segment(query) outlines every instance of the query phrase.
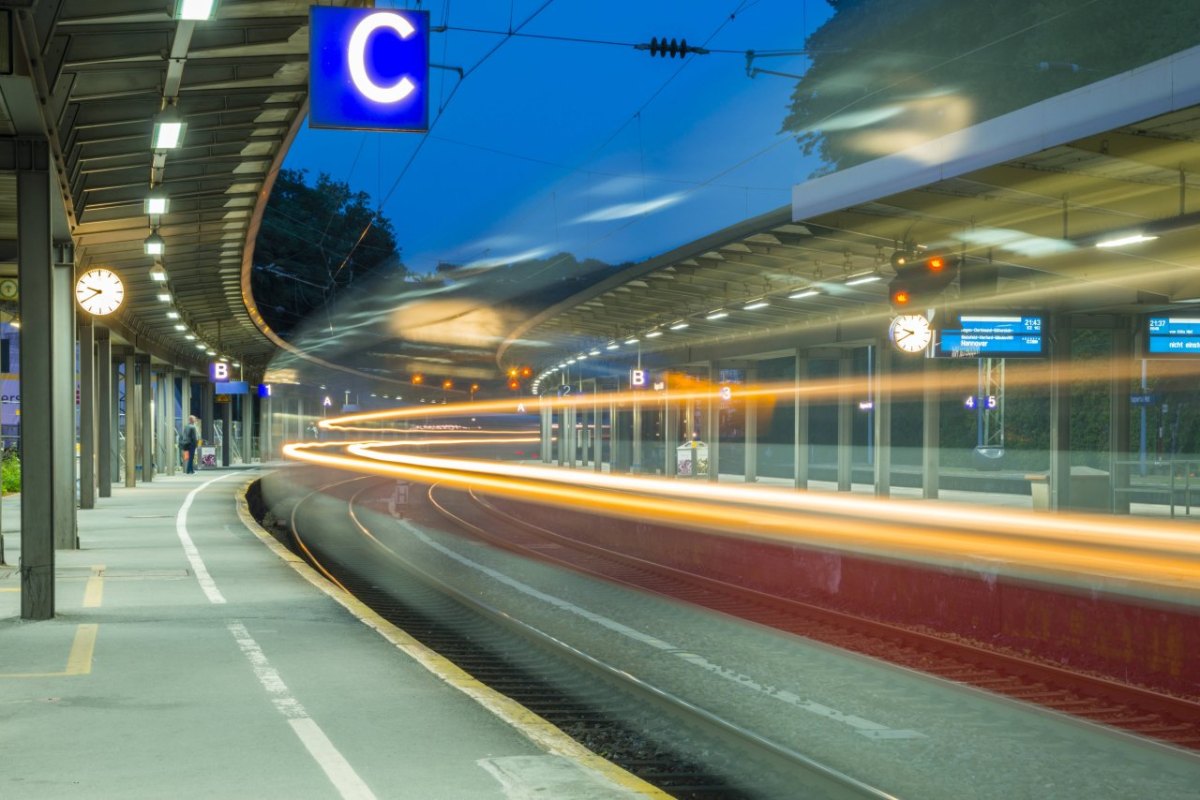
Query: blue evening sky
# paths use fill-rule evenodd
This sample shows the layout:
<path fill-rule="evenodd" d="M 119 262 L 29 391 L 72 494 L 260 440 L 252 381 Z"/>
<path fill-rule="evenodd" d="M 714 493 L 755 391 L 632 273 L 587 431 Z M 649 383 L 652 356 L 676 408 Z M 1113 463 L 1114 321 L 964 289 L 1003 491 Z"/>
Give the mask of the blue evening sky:
<path fill-rule="evenodd" d="M 430 37 L 431 61 L 465 69 L 464 81 L 451 71 L 433 70 L 430 134 L 314 130 L 304 125 L 285 160 L 285 167 L 324 172 L 370 194 L 393 224 L 406 266 L 427 273 L 441 261 L 463 264 L 501 263 L 565 251 L 614 263 L 641 260 L 790 202 L 790 188 L 818 167 L 817 160 L 803 157 L 792 136 L 779 134 L 796 80 L 770 75 L 747 76 L 744 51 L 801 50 L 807 37 L 831 12 L 822 0 L 673 0 L 665 3 L 618 0 L 442 0 L 438 2 L 395 2 L 395 6 L 429 10 L 433 24 L 451 27 Z M 625 46 L 470 32 L 462 28 L 505 31 L 511 27 L 524 34 L 626 43 L 650 42 L 651 37 L 686 38 L 689 44 L 736 52 L 667 59 Z M 758 58 L 755 67 L 799 75 L 808 63 L 801 55 Z"/>

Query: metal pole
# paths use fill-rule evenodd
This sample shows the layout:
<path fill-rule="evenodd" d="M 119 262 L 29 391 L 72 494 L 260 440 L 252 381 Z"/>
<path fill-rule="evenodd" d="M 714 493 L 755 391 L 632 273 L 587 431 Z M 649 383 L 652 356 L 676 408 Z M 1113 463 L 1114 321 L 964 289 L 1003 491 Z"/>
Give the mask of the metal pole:
<path fill-rule="evenodd" d="M 849 492 L 852 488 L 852 445 L 853 421 L 851 387 L 850 383 L 852 375 L 852 351 L 843 350 L 839 358 L 839 383 L 837 429 L 837 491 Z"/>
<path fill-rule="evenodd" d="M 149 483 L 153 480 L 155 471 L 154 460 L 154 418 L 152 401 L 153 397 L 153 387 L 150 355 L 143 355 L 138 358 L 138 369 L 139 395 L 141 414 L 139 421 L 141 425 L 142 435 L 141 439 L 142 473 L 144 482 Z"/>
<path fill-rule="evenodd" d="M 758 441 L 758 402 L 756 398 L 746 397 L 745 402 L 744 479 L 746 483 L 757 482 Z M 745 372 L 747 389 L 758 383 L 758 367 L 748 367 Z"/>
<path fill-rule="evenodd" d="M 202 422 L 200 437 L 207 446 L 215 446 L 216 442 L 214 410 L 214 396 L 215 388 L 211 380 L 206 380 L 201 384 L 200 415 Z"/>
<path fill-rule="evenodd" d="M 53 454 L 56 464 L 54 473 L 55 495 L 53 504 L 55 548 L 60 549 L 78 549 L 77 520 L 76 415 L 76 330 L 74 288 L 74 247 L 68 240 L 53 244 L 54 259 L 51 278 L 52 306 L 51 345 L 55 351 L 51 369 L 52 387 L 49 407 L 54 418 L 52 442 Z"/>
<path fill-rule="evenodd" d="M 795 381 L 794 410 L 794 439 L 793 462 L 794 489 L 807 489 L 809 476 L 809 406 L 806 394 L 802 391 L 808 376 L 808 362 L 802 351 L 797 349 L 795 356 L 794 377 Z"/>
<path fill-rule="evenodd" d="M 169 368 L 159 373 L 159 396 L 160 464 L 165 464 L 167 476 L 172 476 L 176 474 L 178 443 L 176 435 L 177 429 L 175 411 L 175 371 Z"/>
<path fill-rule="evenodd" d="M 708 481 L 713 482 L 718 482 L 720 469 L 720 407 L 717 392 L 720 373 L 718 361 L 711 361 L 707 364 L 710 387 L 715 390 L 709 397 L 707 404 L 706 434 L 709 456 Z"/>
<path fill-rule="evenodd" d="M 222 429 L 222 448 L 221 463 L 223 467 L 229 467 L 231 463 L 231 452 L 234 439 L 232 428 L 232 397 L 226 396 L 227 402 L 221 404 L 223 428 Z"/>
<path fill-rule="evenodd" d="M 1050 386 L 1050 431 L 1049 440 L 1050 472 L 1049 476 L 1050 504 L 1052 509 L 1063 510 L 1070 508 L 1070 399 L 1071 389 L 1067 374 L 1070 362 L 1071 348 L 1071 334 L 1069 315 L 1061 314 L 1055 316 L 1050 362 L 1051 371 Z"/>
<path fill-rule="evenodd" d="M 875 383 L 873 395 L 874 426 L 873 435 L 875 446 L 875 496 L 880 497 L 890 497 L 891 463 L 891 396 L 889 387 L 892 352 L 886 344 L 875 346 Z"/>
<path fill-rule="evenodd" d="M 85 314 L 80 317 L 78 341 L 80 370 L 79 383 L 80 402 L 79 409 L 80 474 L 79 508 L 84 509 L 95 508 L 96 492 L 96 392 L 95 328 L 91 316 Z"/>
<path fill-rule="evenodd" d="M 1110 427 L 1110 477 L 1112 492 L 1112 512 L 1119 514 L 1128 514 L 1130 510 L 1130 496 L 1128 490 L 1130 486 L 1130 448 L 1129 443 L 1131 418 L 1129 397 L 1131 380 L 1121 377 L 1124 367 L 1132 361 L 1133 352 L 1131 332 L 1128 320 L 1122 320 L 1122 326 L 1113 331 L 1110 382 L 1110 415 L 1112 423 Z"/>
<path fill-rule="evenodd" d="M 938 360 L 933 358 L 926 358 L 924 364 L 923 409 L 922 454 L 922 496 L 927 499 L 935 499 L 939 496 L 940 486 L 940 418 L 941 398 L 938 377 Z"/>
<path fill-rule="evenodd" d="M 138 456 L 139 452 L 138 443 L 141 433 L 138 421 L 140 405 L 138 399 L 137 367 L 134 352 L 126 354 L 124 380 L 125 396 L 125 487 L 131 488 L 136 486 Z"/>
<path fill-rule="evenodd" d="M 114 366 L 112 358 L 112 346 L 108 329 L 102 327 L 94 329 L 97 343 L 97 352 L 95 361 L 96 375 L 96 423 L 97 486 L 98 496 L 102 498 L 111 497 L 114 470 L 113 447 L 114 420 L 113 381 Z"/>
<path fill-rule="evenodd" d="M 253 396 L 248 393 L 240 396 L 243 440 L 242 457 L 243 464 L 250 464 L 252 460 L 254 422 L 253 409 Z"/>

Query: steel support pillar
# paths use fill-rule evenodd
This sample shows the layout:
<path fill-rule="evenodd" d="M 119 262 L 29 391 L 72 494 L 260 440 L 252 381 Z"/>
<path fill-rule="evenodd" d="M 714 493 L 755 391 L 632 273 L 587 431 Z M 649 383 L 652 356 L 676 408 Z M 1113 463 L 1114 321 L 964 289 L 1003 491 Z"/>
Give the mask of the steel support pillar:
<path fill-rule="evenodd" d="M 875 462 L 874 487 L 876 497 L 889 497 L 891 482 L 891 394 L 890 390 L 892 349 L 886 340 L 879 340 L 875 347 L 875 383 L 873 396 L 874 410 L 874 430 L 870 434 L 874 436 Z"/>
<path fill-rule="evenodd" d="M 168 476 L 174 476 L 176 472 L 178 445 L 175 434 L 177 429 L 175 423 L 175 384 L 174 369 L 167 368 L 158 372 L 158 418 L 159 444 L 158 449 L 160 470 L 164 470 Z"/>
<path fill-rule="evenodd" d="M 242 428 L 242 458 L 243 464 L 252 464 L 254 420 L 253 409 L 254 404 L 252 395 L 248 393 L 240 397 Z"/>
<path fill-rule="evenodd" d="M 56 488 L 63 493 L 56 497 L 53 505 L 55 546 L 59 549 L 77 549 L 79 545 L 77 527 L 76 406 L 76 329 L 74 287 L 74 248 L 71 240 L 53 244 L 54 261 L 51 278 L 53 313 L 51 332 L 52 346 L 56 350 L 52 372 L 52 392 L 50 406 L 53 417 L 53 452 L 56 463 L 55 474 Z"/>
<path fill-rule="evenodd" d="M 679 441 L 678 433 L 680 426 L 680 419 L 678 402 L 671 399 L 669 387 L 663 389 L 663 442 L 664 458 L 663 463 L 664 477 L 675 477 L 678 473 L 678 464 L 675 441 Z M 697 465 L 693 462 L 692 469 L 693 475 Z M 690 441 L 690 435 L 683 440 Z M 699 460 L 693 457 L 693 461 Z"/>
<path fill-rule="evenodd" d="M 711 361 L 707 364 L 709 385 L 712 390 L 706 405 L 705 435 L 707 439 L 709 456 L 708 480 L 715 483 L 719 481 L 720 465 L 720 405 L 718 379 L 720 375 L 718 362 Z"/>
<path fill-rule="evenodd" d="M 95 328 L 91 316 L 85 314 L 80 317 L 78 329 L 79 367 L 79 449 L 80 453 L 79 470 L 79 506 L 82 510 L 95 508 L 96 494 L 96 389 Z"/>
<path fill-rule="evenodd" d="M 23 467 L 21 502 L 21 618 L 26 619 L 50 619 L 55 614 L 54 553 L 56 539 L 56 502 L 74 495 L 69 476 L 59 476 L 60 459 L 56 457 L 54 398 L 58 371 L 72 372 L 67 365 L 55 363 L 61 349 L 54 346 L 55 319 L 62 314 L 55 301 L 51 246 L 51 180 L 48 147 L 46 141 L 22 140 L 14 143 L 20 163 L 17 173 L 18 273 L 21 288 L 20 307 L 23 328 L 20 378 L 22 385 L 23 412 L 20 421 Z"/>
<path fill-rule="evenodd" d="M 853 366 L 852 351 L 844 349 L 839 358 L 839 381 L 837 427 L 837 491 L 850 492 L 852 488 L 853 448 L 852 444 L 853 434 L 853 400 L 851 383 Z"/>
<path fill-rule="evenodd" d="M 136 486 L 139 451 L 138 442 L 141 435 L 141 429 L 138 423 L 140 412 L 136 359 L 131 351 L 125 356 L 124 367 L 125 451 L 125 487 L 131 488 Z"/>
<path fill-rule="evenodd" d="M 643 443 L 643 430 L 642 407 L 640 401 L 640 392 L 635 392 L 632 402 L 633 411 L 632 422 L 632 459 L 631 472 L 640 473 L 644 471 L 644 466 L 642 462 L 644 448 Z"/>
<path fill-rule="evenodd" d="M 745 397 L 744 479 L 746 483 L 757 482 L 758 456 L 758 399 L 753 397 Z M 758 367 L 748 367 L 745 372 L 746 387 L 751 388 L 756 386 L 758 378 Z"/>
<path fill-rule="evenodd" d="M 221 463 L 223 467 L 229 467 L 231 464 L 231 459 L 234 439 L 232 427 L 232 398 L 227 396 L 227 402 L 221 403 L 222 423 L 222 436 Z"/>
<path fill-rule="evenodd" d="M 924 362 L 923 385 L 922 427 L 922 496 L 927 499 L 938 499 L 940 488 L 940 426 L 941 392 L 938 359 L 926 358 Z"/>
<path fill-rule="evenodd" d="M 96 368 L 96 435 L 95 439 L 96 455 L 97 494 L 101 498 L 111 497 L 114 470 L 113 447 L 115 427 L 114 417 L 115 405 L 113 401 L 114 371 L 111 340 L 108 328 L 95 328 L 96 350 L 95 364 Z"/>
<path fill-rule="evenodd" d="M 1110 475 L 1112 491 L 1111 511 L 1117 514 L 1128 514 L 1130 510 L 1130 462 L 1132 454 L 1130 446 L 1131 420 L 1131 406 L 1129 397 L 1132 392 L 1133 381 L 1129 377 L 1133 371 L 1134 358 L 1132 336 L 1128 320 L 1122 320 L 1123 324 L 1113 331 L 1110 365 Z"/>
<path fill-rule="evenodd" d="M 151 483 L 155 474 L 154 449 L 155 429 L 153 407 L 153 382 L 150 355 L 143 355 L 138 357 L 138 375 L 140 411 L 139 419 L 141 432 L 140 443 L 140 452 L 142 460 L 142 476 L 145 483 Z"/>
<path fill-rule="evenodd" d="M 200 437 L 207 446 L 216 446 L 217 442 L 214 409 L 215 388 L 212 382 L 206 380 L 201 384 L 200 395 L 200 419 L 202 420 Z"/>
<path fill-rule="evenodd" d="M 1051 357 L 1050 398 L 1049 473 L 1050 507 L 1056 510 L 1070 509 L 1071 500 L 1070 495 L 1070 404 L 1071 387 L 1069 375 L 1071 351 L 1071 320 L 1067 314 L 1056 315 L 1052 326 Z"/>
<path fill-rule="evenodd" d="M 793 467 L 794 489 L 807 489 L 809 477 L 809 402 L 805 390 L 808 377 L 808 360 L 799 348 L 795 353 L 794 372 L 794 380 L 795 390 L 793 404 L 794 435 L 793 440 Z"/>

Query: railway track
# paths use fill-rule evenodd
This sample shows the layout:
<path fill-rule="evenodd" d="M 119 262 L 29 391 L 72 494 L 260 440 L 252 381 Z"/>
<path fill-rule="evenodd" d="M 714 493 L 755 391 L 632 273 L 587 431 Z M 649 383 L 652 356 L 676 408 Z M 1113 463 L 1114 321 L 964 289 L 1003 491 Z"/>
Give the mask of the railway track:
<path fill-rule="evenodd" d="M 1179 747 L 1200 751 L 1200 703 L 1084 674 L 966 642 L 754 592 L 735 585 L 692 574 L 592 545 L 575 537 L 536 526 L 500 508 L 494 501 L 473 494 L 439 488 L 433 490 L 434 502 L 444 516 L 480 538 L 523 555 L 628 586 L 655 593 L 984 690 Z"/>
<path fill-rule="evenodd" d="M 341 478 L 315 486 L 294 504 L 291 516 L 291 546 L 329 577 L 430 648 L 442 654 L 477 679 L 529 708 L 598 754 L 677 798 L 884 798 L 892 796 L 824 766 L 639 680 L 620 665 L 609 665 L 493 608 L 404 559 L 372 532 L 371 526 L 395 522 L 370 514 L 381 506 L 378 478 Z M 343 531 L 330 537 L 333 527 Z"/>

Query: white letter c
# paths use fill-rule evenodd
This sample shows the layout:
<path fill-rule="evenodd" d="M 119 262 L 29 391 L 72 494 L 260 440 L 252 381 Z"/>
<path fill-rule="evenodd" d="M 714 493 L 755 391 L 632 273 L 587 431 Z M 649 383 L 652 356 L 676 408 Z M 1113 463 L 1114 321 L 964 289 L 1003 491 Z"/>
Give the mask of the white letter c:
<path fill-rule="evenodd" d="M 407 96 L 417 88 L 408 77 L 403 77 L 395 84 L 389 87 L 380 86 L 372 81 L 367 73 L 365 62 L 367 41 L 372 32 L 381 27 L 388 27 L 394 30 L 401 38 L 406 39 L 414 33 L 415 29 L 407 19 L 396 14 L 385 12 L 380 12 L 366 17 L 356 26 L 351 36 L 348 48 L 348 64 L 351 77 L 355 86 L 364 97 L 377 103 L 388 104 L 398 102 Z"/>

